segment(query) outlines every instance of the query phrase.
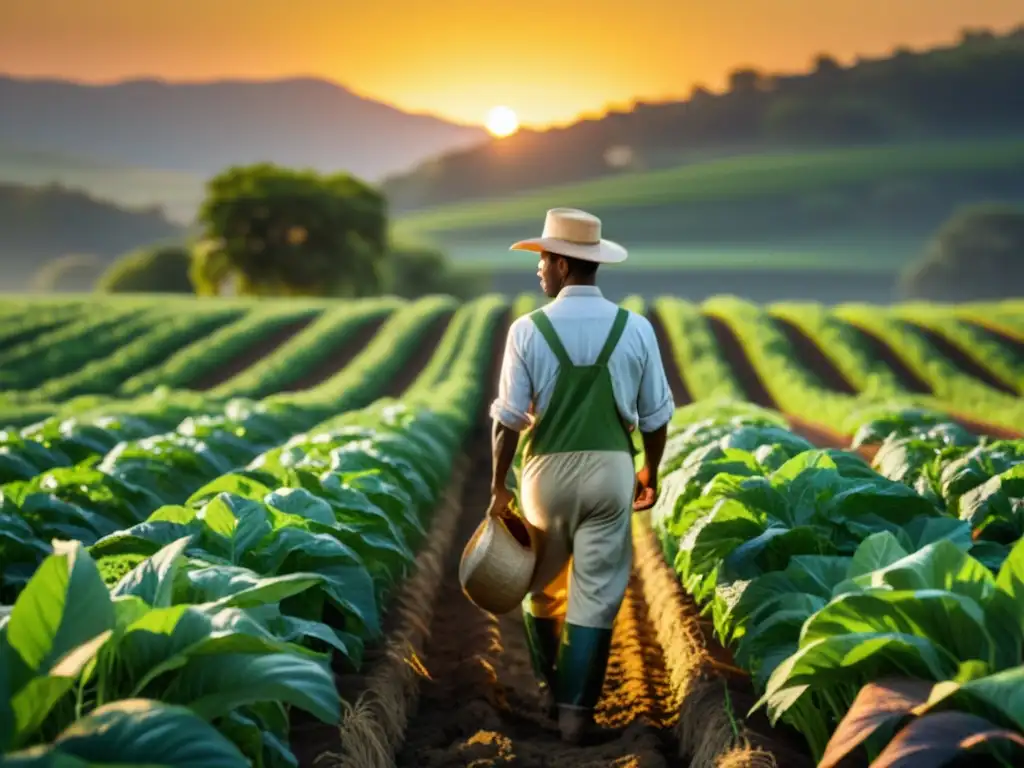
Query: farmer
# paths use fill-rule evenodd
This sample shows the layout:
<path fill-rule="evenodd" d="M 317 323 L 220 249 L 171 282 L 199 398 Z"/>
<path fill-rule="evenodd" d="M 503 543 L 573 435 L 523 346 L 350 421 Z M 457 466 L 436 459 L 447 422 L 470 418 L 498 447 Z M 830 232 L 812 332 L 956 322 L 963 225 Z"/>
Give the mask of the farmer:
<path fill-rule="evenodd" d="M 503 510 L 514 498 L 505 484 L 523 431 L 524 448 L 519 494 L 522 511 L 537 533 L 537 569 L 522 609 L 527 639 L 549 717 L 557 717 L 562 739 L 576 744 L 588 736 L 606 672 L 613 623 L 625 594 L 632 564 L 631 511 L 651 508 L 657 496 L 657 474 L 674 405 L 651 322 L 605 299 L 596 284 L 598 265 L 624 262 L 627 250 L 601 237 L 601 220 L 581 210 L 559 208 L 548 211 L 542 237 L 514 243 L 510 249 L 539 253 L 538 274 L 542 291 L 554 301 L 512 323 L 507 337 L 497 399 L 492 403 L 492 495 L 488 514 Z M 640 429 L 646 462 L 636 475 L 631 432 Z"/>

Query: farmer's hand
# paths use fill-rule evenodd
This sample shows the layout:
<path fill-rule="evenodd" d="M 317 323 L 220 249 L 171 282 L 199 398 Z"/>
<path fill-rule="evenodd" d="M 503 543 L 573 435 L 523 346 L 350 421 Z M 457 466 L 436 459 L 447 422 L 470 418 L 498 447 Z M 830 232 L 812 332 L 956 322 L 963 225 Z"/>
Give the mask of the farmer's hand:
<path fill-rule="evenodd" d="M 500 513 L 510 506 L 514 498 L 513 493 L 503 485 L 492 489 L 492 493 L 490 503 L 486 515 L 490 516 L 494 514 Z"/>
<path fill-rule="evenodd" d="M 648 509 L 652 507 L 656 501 L 658 492 L 656 472 L 652 471 L 649 466 L 644 465 L 636 476 L 637 485 L 633 505 L 634 511 L 640 511 Z"/>

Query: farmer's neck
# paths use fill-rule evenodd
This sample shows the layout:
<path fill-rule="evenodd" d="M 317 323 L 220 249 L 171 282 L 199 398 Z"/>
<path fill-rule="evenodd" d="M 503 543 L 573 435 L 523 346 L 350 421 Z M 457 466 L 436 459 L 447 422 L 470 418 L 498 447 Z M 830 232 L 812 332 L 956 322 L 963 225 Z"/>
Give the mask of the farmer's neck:
<path fill-rule="evenodd" d="M 596 273 L 588 275 L 580 275 L 571 273 L 566 276 L 562 284 L 562 287 L 577 286 L 595 286 L 597 282 Z"/>

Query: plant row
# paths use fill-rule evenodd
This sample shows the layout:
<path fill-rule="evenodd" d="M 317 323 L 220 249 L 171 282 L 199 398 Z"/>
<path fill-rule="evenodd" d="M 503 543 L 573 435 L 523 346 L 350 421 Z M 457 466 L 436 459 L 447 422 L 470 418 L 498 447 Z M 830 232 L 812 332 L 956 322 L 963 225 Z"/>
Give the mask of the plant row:
<path fill-rule="evenodd" d="M 441 345 L 449 364 L 426 372 L 402 400 L 389 400 L 335 417 L 203 486 L 182 503 L 162 506 L 142 521 L 99 538 L 93 545 L 59 541 L 0 622 L 0 682 L 0 729 L 5 766 L 76 765 L 122 762 L 174 766 L 295 766 L 288 744 L 289 709 L 297 707 L 326 722 L 338 722 L 342 706 L 330 669 L 359 669 L 364 644 L 381 636 L 381 616 L 395 587 L 407 576 L 479 403 L 490 338 L 503 303 L 488 297 L 459 310 L 470 318 L 460 341 Z"/>
<path fill-rule="evenodd" d="M 700 403 L 677 411 L 660 471 L 661 494 L 650 521 L 681 584 L 713 618 L 714 629 L 761 697 L 754 707 L 800 731 L 820 765 L 836 765 L 851 755 L 871 757 L 874 766 L 937 764 L 938 756 L 971 748 L 1012 760 L 1024 757 L 1024 715 L 1019 698 L 1024 666 L 1024 442 L 978 438 L 930 413 L 883 415 L 861 427 L 857 443 L 881 443 L 871 463 L 856 452 L 817 448 L 788 429 L 782 415 L 743 403 Z M 898 762 L 912 748 L 918 750 L 915 762 Z M 906 692 L 898 707 L 888 694 Z"/>
<path fill-rule="evenodd" d="M 340 376 L 325 383 L 324 389 L 260 402 L 235 400 L 218 412 L 189 414 L 172 430 L 154 434 L 152 430 L 167 419 L 150 420 L 131 416 L 88 422 L 55 419 L 21 435 L 6 434 L 0 462 L 0 544 L 0 597 L 18 590 L 34 570 L 52 538 L 71 538 L 91 543 L 104 535 L 142 521 L 158 506 L 180 502 L 199 487 L 333 415 L 370 404 L 410 357 L 422 335 L 422 320 L 437 311 L 434 303 L 426 302 L 400 311 Z M 182 409 L 173 409 L 174 418 L 182 417 Z M 440 353 L 453 354 L 450 345 Z M 467 304 L 464 315 L 475 309 Z"/>

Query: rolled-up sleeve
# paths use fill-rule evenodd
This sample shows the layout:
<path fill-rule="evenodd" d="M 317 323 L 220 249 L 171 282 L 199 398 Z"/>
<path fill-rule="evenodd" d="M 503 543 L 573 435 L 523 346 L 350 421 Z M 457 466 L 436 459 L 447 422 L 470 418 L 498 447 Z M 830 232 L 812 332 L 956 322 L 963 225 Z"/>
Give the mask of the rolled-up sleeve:
<path fill-rule="evenodd" d="M 521 353 L 517 333 L 518 326 L 513 324 L 507 336 L 499 381 L 497 398 L 491 403 L 490 416 L 510 429 L 521 431 L 529 425 L 528 411 L 530 406 L 532 389 L 528 371 Z"/>
<path fill-rule="evenodd" d="M 648 352 L 641 377 L 638 398 L 638 426 L 641 432 L 653 432 L 668 423 L 674 413 L 675 405 L 662 360 L 661 352 L 652 327 L 648 321 L 644 326 L 645 346 Z"/>

